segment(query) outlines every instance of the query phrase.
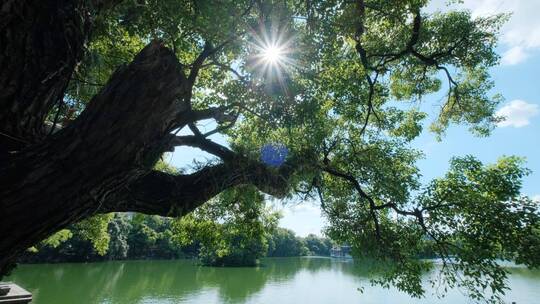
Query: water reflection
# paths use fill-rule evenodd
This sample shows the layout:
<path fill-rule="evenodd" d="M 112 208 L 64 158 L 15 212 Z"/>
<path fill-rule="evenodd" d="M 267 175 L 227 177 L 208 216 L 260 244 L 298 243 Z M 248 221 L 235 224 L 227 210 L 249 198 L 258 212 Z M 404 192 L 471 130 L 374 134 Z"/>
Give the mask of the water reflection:
<path fill-rule="evenodd" d="M 369 289 L 370 293 L 363 295 L 356 291 L 357 287 L 367 282 L 371 267 L 370 263 L 362 263 L 324 258 L 274 258 L 263 260 L 262 266 L 255 268 L 220 268 L 197 266 L 194 261 L 187 260 L 171 261 L 135 261 L 82 264 L 65 264 L 21 265 L 9 279 L 22 285 L 34 294 L 34 303 L 40 304 L 53 303 L 160 303 L 246 303 L 244 302 L 268 303 L 282 296 L 284 302 L 304 301 L 306 296 L 314 296 L 312 303 L 324 303 L 339 296 L 344 300 L 356 302 L 363 298 L 363 303 L 378 303 L 382 298 L 394 297 L 395 291 Z M 511 268 L 512 273 L 520 284 L 517 289 L 532 296 L 539 296 L 529 290 L 531 285 L 540 281 L 540 272 L 534 272 L 521 268 Z M 409 302 L 405 294 L 399 295 L 409 303 L 425 303 L 423 302 Z M 337 290 L 341 290 L 340 295 L 332 295 Z"/>
<path fill-rule="evenodd" d="M 173 261 L 135 261 L 80 264 L 63 264 L 21 265 L 10 279 L 21 284 L 33 292 L 36 303 L 137 303 L 149 298 L 158 299 L 188 299 L 199 294 L 213 289 L 223 302 L 235 303 L 244 301 L 270 283 L 278 284 L 288 282 L 300 271 L 306 271 L 312 273 L 332 269 L 339 272 L 352 269 L 348 267 L 339 267 L 343 263 L 324 258 L 278 258 L 264 260 L 262 266 L 255 268 L 222 268 L 198 266 L 192 261 L 187 260 Z"/>

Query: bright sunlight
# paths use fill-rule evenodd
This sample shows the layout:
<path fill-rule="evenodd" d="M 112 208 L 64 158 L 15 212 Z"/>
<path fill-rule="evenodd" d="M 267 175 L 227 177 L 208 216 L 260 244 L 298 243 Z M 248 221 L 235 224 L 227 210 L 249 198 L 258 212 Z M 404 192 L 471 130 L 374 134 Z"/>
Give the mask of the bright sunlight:
<path fill-rule="evenodd" d="M 252 64 L 258 74 L 264 78 L 268 83 L 275 82 L 285 91 L 288 90 L 287 86 L 286 75 L 297 65 L 292 56 L 293 50 L 293 37 L 285 31 L 278 30 L 271 32 L 262 29 L 254 33 L 252 46 L 254 51 Z"/>
<path fill-rule="evenodd" d="M 283 50 L 279 47 L 275 45 L 271 45 L 263 49 L 262 53 L 263 59 L 264 60 L 271 64 L 275 64 L 280 62 L 283 58 Z"/>
<path fill-rule="evenodd" d="M 282 73 L 296 65 L 290 55 L 293 51 L 293 38 L 286 30 L 282 29 L 269 30 L 262 28 L 257 31 L 253 30 L 252 35 L 253 41 L 251 45 L 254 51 L 252 59 L 254 59 L 254 65 L 267 77 L 276 77 L 279 79 L 283 77 Z"/>

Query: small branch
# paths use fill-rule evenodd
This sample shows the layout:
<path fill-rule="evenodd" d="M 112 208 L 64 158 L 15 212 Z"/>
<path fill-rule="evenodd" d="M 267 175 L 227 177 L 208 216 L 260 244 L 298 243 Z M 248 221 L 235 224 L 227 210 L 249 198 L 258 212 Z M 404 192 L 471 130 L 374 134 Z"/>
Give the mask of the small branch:
<path fill-rule="evenodd" d="M 193 84 L 194 85 L 196 78 L 197 77 L 201 67 L 206 59 L 213 54 L 219 50 L 219 48 L 213 48 L 209 42 L 206 42 L 202 51 L 191 65 L 192 67 L 190 73 L 188 77 L 188 82 L 192 88 Z"/>
<path fill-rule="evenodd" d="M 188 135 L 184 136 L 175 136 L 171 141 L 171 145 L 176 146 L 189 146 L 197 148 L 214 155 L 220 158 L 225 161 L 231 161 L 238 158 L 237 154 L 231 150 L 225 147 L 205 138 L 201 136 L 193 135 Z"/>
<path fill-rule="evenodd" d="M 239 35 L 231 35 L 230 37 L 215 47 L 212 47 L 211 43 L 207 41 L 204 46 L 202 51 L 195 60 L 192 64 L 191 67 L 190 75 L 188 76 L 188 80 L 192 87 L 195 82 L 196 78 L 200 70 L 203 66 L 205 60 L 211 56 L 212 56 L 221 50 L 229 43 L 236 39 Z M 246 16 L 251 10 L 254 4 L 254 1 L 251 1 L 247 8 L 238 16 L 237 15 L 236 20 L 240 20 L 240 18 Z M 236 27 L 236 23 L 232 28 Z"/>
<path fill-rule="evenodd" d="M 235 125 L 239 115 L 237 114 L 234 119 L 235 120 L 230 121 L 228 124 L 220 126 L 210 131 L 203 134 L 203 137 L 208 137 L 214 134 L 222 132 L 231 128 Z"/>
<path fill-rule="evenodd" d="M 380 226 L 376 212 L 376 205 L 374 201 L 362 188 L 359 182 L 353 176 L 339 171 L 332 168 L 327 165 L 327 166 L 322 167 L 322 170 L 332 175 L 339 177 L 348 181 L 356 190 L 360 196 L 364 199 L 368 201 L 370 214 L 374 223 L 376 236 L 379 241 L 381 240 Z"/>

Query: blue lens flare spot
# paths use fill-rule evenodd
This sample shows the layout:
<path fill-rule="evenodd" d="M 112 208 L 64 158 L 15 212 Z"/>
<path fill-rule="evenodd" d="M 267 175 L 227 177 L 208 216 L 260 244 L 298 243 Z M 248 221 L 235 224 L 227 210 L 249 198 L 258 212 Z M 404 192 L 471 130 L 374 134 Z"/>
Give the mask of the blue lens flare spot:
<path fill-rule="evenodd" d="M 269 143 L 264 145 L 261 149 L 261 154 L 260 158 L 262 162 L 269 166 L 275 167 L 279 167 L 284 163 L 286 158 L 288 154 L 288 149 L 284 144 L 278 143 Z"/>

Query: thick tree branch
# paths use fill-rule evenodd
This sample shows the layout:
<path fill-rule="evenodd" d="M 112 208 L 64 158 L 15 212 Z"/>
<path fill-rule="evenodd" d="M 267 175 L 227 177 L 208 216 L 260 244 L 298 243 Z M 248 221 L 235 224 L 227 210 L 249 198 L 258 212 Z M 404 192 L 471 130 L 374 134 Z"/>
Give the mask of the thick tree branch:
<path fill-rule="evenodd" d="M 209 42 L 206 42 L 202 51 L 195 60 L 192 64 L 192 67 L 190 73 L 188 77 L 188 82 L 189 82 L 191 86 L 193 86 L 200 70 L 204 62 L 207 58 L 213 54 L 214 54 L 220 49 L 216 48 L 213 48 Z"/>
<path fill-rule="evenodd" d="M 286 164 L 279 169 L 272 169 L 258 162 L 243 159 L 236 162 L 228 162 L 206 167 L 192 174 L 180 175 L 174 175 L 158 171 L 152 171 L 137 179 L 117 195 L 111 196 L 98 212 L 104 213 L 109 212 L 140 212 L 148 214 L 155 214 L 165 216 L 181 216 L 190 212 L 221 192 L 232 187 L 247 184 L 252 184 L 262 191 L 271 195 L 282 197 L 288 193 L 288 180 L 294 168 Z"/>
<path fill-rule="evenodd" d="M 170 132 L 171 131 L 202 120 L 211 119 L 215 119 L 218 123 L 235 121 L 237 118 L 237 114 L 230 114 L 226 112 L 232 107 L 212 107 L 204 109 L 199 110 L 195 110 L 189 109 L 184 111 L 180 111 L 174 119 L 172 123 L 168 128 Z M 184 105 L 188 103 L 186 102 L 181 104 Z"/>

